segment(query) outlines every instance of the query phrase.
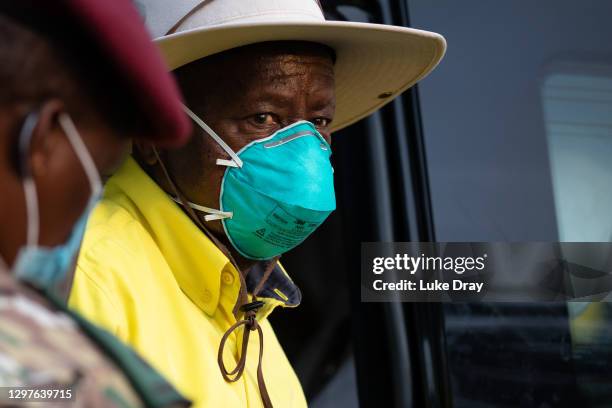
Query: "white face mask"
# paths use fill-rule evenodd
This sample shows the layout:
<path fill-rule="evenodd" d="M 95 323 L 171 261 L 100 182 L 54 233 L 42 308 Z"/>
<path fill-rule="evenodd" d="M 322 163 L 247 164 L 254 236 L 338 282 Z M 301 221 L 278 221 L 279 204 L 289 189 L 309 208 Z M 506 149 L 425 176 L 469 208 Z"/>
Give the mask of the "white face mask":
<path fill-rule="evenodd" d="M 31 113 L 26 119 L 20 134 L 19 147 L 20 159 L 27 214 L 27 244 L 21 248 L 13 265 L 13 273 L 19 278 L 42 288 L 49 288 L 63 280 L 79 250 L 89 213 L 97 201 L 102 191 L 102 185 L 98 171 L 92 158 L 70 117 L 64 113 L 59 116 L 58 120 L 78 158 L 85 172 L 89 182 L 91 194 L 88 204 L 79 219 L 74 225 L 72 233 L 65 243 L 50 248 L 40 247 L 39 242 L 39 231 L 40 227 L 39 212 L 39 203 L 35 183 L 30 170 L 28 160 L 28 155 L 32 134 L 37 122 L 38 118 L 36 113 Z"/>

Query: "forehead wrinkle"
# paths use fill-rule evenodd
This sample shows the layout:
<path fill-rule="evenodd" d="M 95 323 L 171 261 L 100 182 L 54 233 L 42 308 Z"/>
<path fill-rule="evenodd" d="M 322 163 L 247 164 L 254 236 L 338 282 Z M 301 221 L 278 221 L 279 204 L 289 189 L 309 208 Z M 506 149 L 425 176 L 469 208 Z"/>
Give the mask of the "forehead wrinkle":
<path fill-rule="evenodd" d="M 280 105 L 284 103 L 293 105 L 299 99 L 307 99 L 328 87 L 333 87 L 334 79 L 333 65 L 329 58 L 309 55 L 302 56 L 293 54 L 267 55 L 254 55 L 250 53 L 241 53 L 205 63 L 205 67 L 194 70 L 189 93 L 197 99 L 207 101 L 208 109 L 224 110 L 232 105 L 243 111 L 253 109 L 252 102 L 258 103 Z"/>
<path fill-rule="evenodd" d="M 250 51 L 231 56 L 218 62 L 211 73 L 213 77 L 217 77 L 214 81 L 215 85 L 235 86 L 243 89 L 248 87 L 255 81 L 275 81 L 296 78 L 300 79 L 312 72 L 333 77 L 333 64 L 326 57 L 306 56 L 291 54 L 269 55 L 253 55 Z"/>
<path fill-rule="evenodd" d="M 313 73 L 320 75 L 328 75 L 333 76 L 333 67 L 320 61 L 316 61 L 300 59 L 301 60 L 279 61 L 263 67 L 265 68 L 262 73 L 272 79 L 277 76 L 284 77 L 298 77 L 307 75 Z"/>
<path fill-rule="evenodd" d="M 320 110 L 327 106 L 335 105 L 333 96 L 329 97 L 329 88 L 333 88 L 333 75 L 326 75 L 322 81 L 320 74 L 305 70 L 305 72 L 285 73 L 274 70 L 268 70 L 267 74 L 262 78 L 256 79 L 259 81 L 256 87 L 247 90 L 247 98 L 256 104 L 275 106 L 278 108 L 286 108 L 290 110 L 294 110 L 300 106 L 305 107 L 310 105 L 319 107 L 316 110 Z"/>
<path fill-rule="evenodd" d="M 304 96 L 317 93 L 325 90 L 325 88 L 334 86 L 334 82 L 333 75 L 325 75 L 315 72 L 304 70 L 304 72 L 295 72 L 291 73 L 274 71 L 268 71 L 264 79 L 262 79 L 260 86 L 265 90 L 269 90 L 271 95 L 286 96 L 287 99 L 291 99 L 297 93 L 303 94 Z"/>

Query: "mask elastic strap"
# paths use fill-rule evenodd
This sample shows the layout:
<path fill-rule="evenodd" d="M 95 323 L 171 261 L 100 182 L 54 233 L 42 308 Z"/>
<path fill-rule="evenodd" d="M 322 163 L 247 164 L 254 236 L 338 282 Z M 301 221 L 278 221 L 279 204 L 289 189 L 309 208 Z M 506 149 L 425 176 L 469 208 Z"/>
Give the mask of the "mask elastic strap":
<path fill-rule="evenodd" d="M 25 195 L 27 218 L 27 233 L 26 246 L 33 247 L 38 245 L 40 229 L 40 219 L 37 190 L 35 182 L 33 178 L 29 161 L 29 151 L 34 130 L 38 122 L 38 111 L 29 113 L 25 120 L 19 135 L 19 166 L 20 174 L 23 179 L 24 197 Z M 93 160 L 68 114 L 64 113 L 59 115 L 58 120 L 79 160 L 84 169 L 90 185 L 92 197 L 99 194 L 102 189 L 102 184 L 97 169 Z"/>
<path fill-rule="evenodd" d="M 242 168 L 243 164 L 242 160 L 238 156 L 223 140 L 218 134 L 203 121 L 193 112 L 187 106 L 183 105 L 184 110 L 190 118 L 204 130 L 209 136 L 213 138 L 218 145 L 230 156 L 232 160 L 220 159 L 216 159 L 216 164 L 229 167 L 233 167 Z"/>
<path fill-rule="evenodd" d="M 39 213 L 37 191 L 31 172 L 30 165 L 28 158 L 29 148 L 31 143 L 32 135 L 38 121 L 38 112 L 31 112 L 26 118 L 21 130 L 19 137 L 20 172 L 23 179 L 23 185 L 26 204 L 27 218 L 27 246 L 33 246 L 38 244 L 39 230 Z"/>
<path fill-rule="evenodd" d="M 225 219 L 233 217 L 233 212 L 227 212 L 199 205 L 188 201 L 187 204 L 192 208 L 199 211 L 206 213 L 205 217 L 205 221 L 209 221 Z M 178 204 L 182 205 L 178 198 L 171 196 L 169 197 Z"/>
<path fill-rule="evenodd" d="M 86 174 L 90 185 L 92 198 L 100 194 L 102 190 L 102 185 L 99 174 L 94 161 L 90 154 L 72 120 L 68 114 L 64 113 L 59 115 L 58 120 L 74 150 Z"/>
<path fill-rule="evenodd" d="M 39 211 L 37 193 L 35 184 L 30 175 L 23 183 L 24 193 L 26 198 L 27 216 L 27 246 L 34 246 L 38 244 L 39 230 Z"/>

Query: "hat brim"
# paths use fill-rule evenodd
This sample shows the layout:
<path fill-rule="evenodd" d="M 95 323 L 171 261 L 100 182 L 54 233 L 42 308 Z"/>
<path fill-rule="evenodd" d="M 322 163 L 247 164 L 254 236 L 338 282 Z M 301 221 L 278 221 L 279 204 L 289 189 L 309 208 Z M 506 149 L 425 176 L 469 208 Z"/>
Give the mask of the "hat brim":
<path fill-rule="evenodd" d="M 336 114 L 331 126 L 332 132 L 344 128 L 377 110 L 430 73 L 443 57 L 446 49 L 445 39 L 440 34 L 409 28 L 366 23 L 331 21 L 318 23 L 256 23 L 212 26 L 180 32 L 155 39 L 171 70 L 207 56 L 236 47 L 260 42 L 290 40 L 310 41 L 328 45 L 335 50 L 337 58 L 335 66 L 336 98 Z"/>

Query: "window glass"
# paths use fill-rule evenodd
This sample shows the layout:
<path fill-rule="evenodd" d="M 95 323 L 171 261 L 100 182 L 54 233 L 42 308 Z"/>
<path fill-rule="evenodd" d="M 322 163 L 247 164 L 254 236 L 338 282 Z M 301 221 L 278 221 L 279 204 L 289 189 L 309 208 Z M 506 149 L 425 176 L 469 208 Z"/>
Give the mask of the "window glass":
<path fill-rule="evenodd" d="M 610 241 L 612 237 L 612 135 L 612 77 L 607 67 L 576 64 L 564 64 L 546 77 L 542 91 L 543 105 L 559 234 L 561 241 Z M 584 399 L 597 406 L 612 397 L 608 364 L 612 355 L 612 309 L 608 302 L 571 302 L 568 306 L 572 344 L 572 355 L 576 371 L 576 381 Z M 594 269 L 602 262 L 601 256 L 593 256 L 586 260 Z M 602 254 L 604 258 L 610 254 Z"/>
<path fill-rule="evenodd" d="M 543 106 L 548 144 L 559 237 L 561 241 L 595 241 L 602 242 L 611 241 L 612 228 L 612 76 L 603 76 L 604 67 L 586 67 L 574 68 L 575 72 L 560 72 L 552 73 L 545 79 L 542 92 Z"/>
<path fill-rule="evenodd" d="M 437 241 L 610 241 L 612 234 L 612 48 L 611 1 L 596 0 L 583 3 L 567 0 L 544 0 L 536 2 L 496 1 L 408 0 L 412 25 L 443 33 L 448 41 L 448 53 L 438 69 L 419 86 Z M 612 356 L 610 309 L 607 303 L 581 303 L 511 304 L 448 304 L 444 306 L 447 349 L 454 405 L 458 407 L 567 406 L 608 407 L 612 396 L 612 376 L 608 367 Z"/>

